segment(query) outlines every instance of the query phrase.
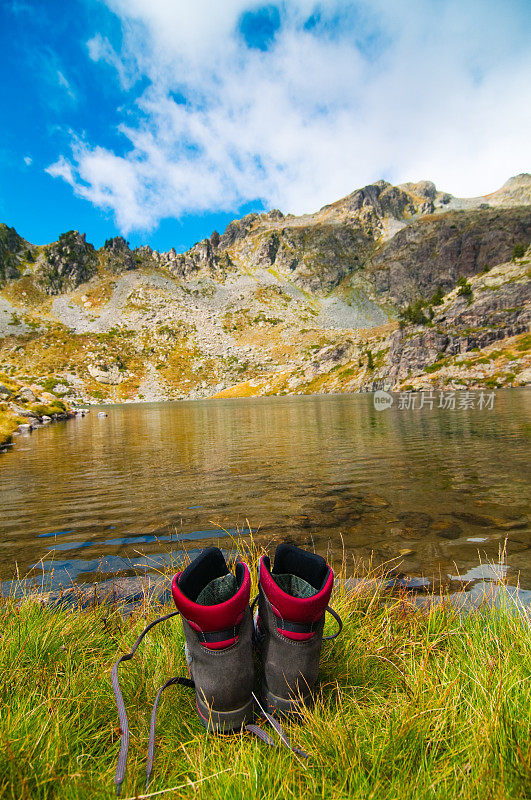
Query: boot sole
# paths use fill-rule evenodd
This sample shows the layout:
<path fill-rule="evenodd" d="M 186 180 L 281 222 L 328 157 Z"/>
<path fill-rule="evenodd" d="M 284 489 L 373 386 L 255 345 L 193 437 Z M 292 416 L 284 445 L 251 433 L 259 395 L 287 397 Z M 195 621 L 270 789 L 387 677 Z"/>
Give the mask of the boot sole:
<path fill-rule="evenodd" d="M 312 699 L 311 694 L 296 700 L 279 697 L 264 688 L 264 697 L 266 701 L 268 713 L 288 718 L 292 718 L 300 716 L 303 706 L 310 704 Z"/>
<path fill-rule="evenodd" d="M 253 703 L 252 699 L 245 705 L 238 709 L 222 712 L 211 709 L 196 696 L 196 704 L 200 720 L 203 725 L 209 732 L 220 733 L 230 733 L 240 729 L 247 723 L 252 721 L 253 717 Z"/>

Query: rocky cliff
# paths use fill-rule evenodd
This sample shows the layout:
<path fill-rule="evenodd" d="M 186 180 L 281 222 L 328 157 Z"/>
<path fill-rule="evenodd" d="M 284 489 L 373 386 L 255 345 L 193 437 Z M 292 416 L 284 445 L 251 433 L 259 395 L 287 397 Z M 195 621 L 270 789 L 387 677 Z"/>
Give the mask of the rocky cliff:
<path fill-rule="evenodd" d="M 482 198 L 458 199 L 425 181 L 394 186 L 379 180 L 312 214 L 298 217 L 275 210 L 234 220 L 221 235 L 215 231 L 185 253 L 161 253 L 146 247 L 131 249 L 123 237 L 110 238 L 98 251 L 75 230 L 62 235 L 55 244 L 35 248 L 12 229 L 0 225 L 0 367 L 9 372 L 23 367 L 31 377 L 51 376 L 70 398 L 119 400 L 321 391 L 361 391 L 381 386 L 454 385 L 482 385 L 487 379 L 500 385 L 518 385 L 527 382 L 525 345 L 529 322 L 529 243 L 531 239 L 531 176 L 521 175 L 509 180 L 499 191 Z M 508 362 L 487 358 L 497 369 L 499 376 L 453 363 L 461 356 L 510 341 L 517 343 Z"/>
<path fill-rule="evenodd" d="M 36 285 L 48 294 L 55 295 L 69 291 L 86 282 L 96 274 L 97 270 L 96 252 L 94 246 L 86 241 L 85 234 L 80 235 L 77 231 L 71 231 L 61 234 L 57 242 L 45 247 L 36 259 L 35 268 Z"/>
<path fill-rule="evenodd" d="M 14 280 L 21 277 L 21 268 L 23 264 L 33 261 L 33 254 L 31 245 L 18 235 L 14 228 L 11 228 L 4 224 L 0 224 L 0 288 L 10 280 Z"/>
<path fill-rule="evenodd" d="M 529 243 L 531 239 L 531 215 L 529 207 L 517 205 L 517 208 L 450 211 L 439 215 L 431 214 L 404 228 L 378 249 L 367 268 L 375 295 L 399 306 L 406 304 L 416 297 L 430 297 L 439 286 L 446 292 L 451 290 L 461 277 L 470 277 L 484 269 L 509 260 L 516 243 Z"/>

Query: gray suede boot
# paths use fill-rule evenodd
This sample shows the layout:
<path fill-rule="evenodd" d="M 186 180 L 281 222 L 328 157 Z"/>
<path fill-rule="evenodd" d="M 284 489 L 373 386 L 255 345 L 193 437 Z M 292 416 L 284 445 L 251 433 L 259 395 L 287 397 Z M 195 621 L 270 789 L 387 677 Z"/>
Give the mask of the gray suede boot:
<path fill-rule="evenodd" d="M 328 606 L 334 579 L 333 572 L 322 557 L 288 544 L 280 544 L 276 550 L 273 569 L 267 556 L 261 557 L 259 565 L 259 602 L 255 628 L 256 641 L 261 655 L 264 675 L 263 692 L 269 712 L 284 715 L 290 715 L 300 710 L 301 705 L 310 702 L 317 678 L 322 644 L 325 612 L 329 610 L 341 625 L 341 620 Z"/>
<path fill-rule="evenodd" d="M 250 577 L 247 565 L 241 562 L 236 565 L 235 574 L 229 571 L 223 555 L 218 548 L 212 547 L 204 550 L 185 570 L 174 577 L 172 585 L 173 598 L 182 618 L 186 642 L 186 656 L 191 677 L 195 683 L 196 703 L 201 722 L 208 730 L 223 733 L 239 729 L 252 719 L 253 699 L 252 618 L 249 606 Z"/>
<path fill-rule="evenodd" d="M 218 548 L 206 548 L 182 573 L 175 575 L 172 584 L 172 594 L 178 610 L 165 615 L 149 623 L 137 638 L 130 651 L 119 658 L 112 668 L 111 679 L 119 716 L 121 732 L 120 748 L 115 775 L 116 791 L 119 795 L 125 775 L 130 739 L 127 713 L 119 682 L 118 670 L 121 663 L 131 660 L 143 639 L 156 625 L 181 614 L 185 638 L 185 651 L 191 678 L 175 677 L 168 679 L 158 691 L 152 708 L 146 769 L 146 792 L 153 766 L 157 709 L 163 691 L 170 686 L 179 685 L 195 689 L 197 710 L 201 721 L 207 730 L 220 733 L 229 733 L 243 728 L 271 747 L 278 743 L 264 730 L 251 722 L 254 710 L 253 701 L 257 699 L 253 692 L 252 618 L 249 603 L 251 581 L 248 566 L 244 562 L 237 563 L 234 575 L 229 571 L 224 556 Z M 297 755 L 307 758 L 307 753 L 292 745 L 277 721 L 266 713 L 267 718 L 276 732 L 281 743 Z"/>

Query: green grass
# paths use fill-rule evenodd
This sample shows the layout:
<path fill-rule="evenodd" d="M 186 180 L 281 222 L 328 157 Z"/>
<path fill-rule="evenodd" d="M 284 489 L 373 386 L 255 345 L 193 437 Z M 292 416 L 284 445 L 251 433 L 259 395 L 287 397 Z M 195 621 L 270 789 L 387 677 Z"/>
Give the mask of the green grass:
<path fill-rule="evenodd" d="M 342 637 L 324 644 L 317 701 L 301 723 L 288 726 L 291 740 L 311 755 L 304 764 L 284 748 L 272 749 L 248 735 L 208 736 L 196 718 L 192 691 L 176 686 L 167 690 L 160 704 L 155 765 L 149 792 L 181 787 L 160 797 L 213 799 L 266 798 L 272 800 L 299 798 L 375 799 L 418 798 L 526 798 L 531 784 L 531 745 L 529 713 L 531 706 L 531 640 L 529 619 L 517 611 L 485 609 L 462 618 L 448 606 L 419 612 L 404 598 L 384 599 L 368 581 L 365 588 L 347 591 L 342 585 L 332 603 L 345 620 Z M 0 797 L 15 800 L 50 798 L 113 798 L 113 777 L 119 742 L 119 728 L 109 677 L 112 664 L 119 655 L 128 651 L 145 624 L 167 610 L 146 603 L 125 619 L 118 608 L 98 607 L 84 612 L 48 609 L 30 598 L 18 605 L 8 600 L 1 609 L 0 664 L 2 679 L 0 710 Z M 133 661 L 121 665 L 121 681 L 131 729 L 131 747 L 123 798 L 142 794 L 150 710 L 157 689 L 170 676 L 186 674 L 181 623 L 177 617 L 159 626 L 146 637 Z"/>

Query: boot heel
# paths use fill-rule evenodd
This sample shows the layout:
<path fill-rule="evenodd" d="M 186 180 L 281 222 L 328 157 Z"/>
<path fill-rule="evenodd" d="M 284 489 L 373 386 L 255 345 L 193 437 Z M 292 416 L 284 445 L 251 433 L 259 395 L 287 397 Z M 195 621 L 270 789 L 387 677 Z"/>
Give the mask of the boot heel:
<path fill-rule="evenodd" d="M 196 704 L 200 720 L 203 725 L 209 732 L 220 733 L 230 733 L 241 728 L 246 724 L 252 721 L 253 717 L 253 702 L 252 700 L 241 708 L 224 712 L 216 711 L 210 708 L 196 696 Z"/>
<path fill-rule="evenodd" d="M 302 711 L 302 707 L 310 704 L 312 699 L 310 695 L 294 700 L 283 698 L 276 695 L 269 691 L 265 691 L 264 694 L 267 706 L 268 713 L 277 716 L 288 718 L 293 718 L 300 717 Z"/>

